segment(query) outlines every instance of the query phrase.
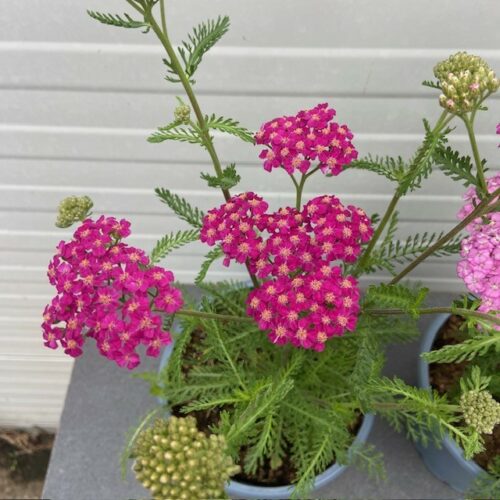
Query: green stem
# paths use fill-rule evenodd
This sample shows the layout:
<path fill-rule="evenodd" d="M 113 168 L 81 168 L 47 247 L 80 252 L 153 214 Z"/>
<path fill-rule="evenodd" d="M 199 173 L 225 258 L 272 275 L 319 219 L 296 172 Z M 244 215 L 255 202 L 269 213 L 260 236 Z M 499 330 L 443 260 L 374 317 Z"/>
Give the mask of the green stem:
<path fill-rule="evenodd" d="M 162 29 L 164 34 L 166 35 L 167 33 L 166 20 L 165 9 L 164 0 L 160 0 L 160 5 L 161 19 Z"/>
<path fill-rule="evenodd" d="M 430 308 L 425 308 L 417 309 L 417 313 L 421 315 L 424 314 L 433 314 L 446 313 L 453 314 L 464 317 L 475 317 L 487 321 L 496 325 L 500 325 L 500 318 L 489 314 L 462 308 L 446 307 L 434 307 Z M 369 308 L 363 310 L 364 313 L 374 315 L 404 315 L 408 313 L 400 309 L 383 309 Z"/>
<path fill-rule="evenodd" d="M 353 274 L 357 275 L 363 270 L 369 259 L 370 255 L 381 236 L 387 224 L 391 218 L 399 201 L 401 196 L 397 190 L 393 196 L 380 223 L 378 225 L 368 245 L 362 255 L 357 265 Z"/>
<path fill-rule="evenodd" d="M 133 8 L 139 12 L 139 13 L 144 14 L 144 10 L 139 6 L 132 0 L 126 0 L 128 4 L 132 6 Z"/>
<path fill-rule="evenodd" d="M 484 194 L 488 193 L 487 185 L 484 174 L 483 167 L 479 153 L 477 142 L 475 137 L 473 121 L 473 117 L 469 118 L 466 116 L 461 116 L 467 130 L 477 172 L 477 178 L 480 189 Z"/>
<path fill-rule="evenodd" d="M 206 319 L 211 319 L 224 321 L 247 322 L 253 322 L 252 318 L 245 316 L 222 315 L 222 314 L 202 312 L 202 311 L 183 309 L 181 309 L 175 313 L 181 315 L 201 318 Z"/>
<path fill-rule="evenodd" d="M 307 180 L 307 176 L 303 174 L 302 174 L 300 182 L 297 187 L 296 194 L 296 209 L 300 211 L 301 207 L 301 205 L 302 195 L 306 180 Z"/>
<path fill-rule="evenodd" d="M 222 177 L 223 173 L 220 161 L 213 144 L 206 121 L 191 85 L 189 79 L 183 69 L 167 34 L 166 25 L 163 31 L 158 24 L 149 8 L 144 13 L 145 20 L 148 22 L 165 49 L 172 65 L 182 84 L 196 117 L 201 134 L 202 141 L 210 156 L 215 171 L 218 177 Z M 246 266 L 254 287 L 258 287 L 259 283 L 256 277 L 250 270 L 248 262 L 246 262 Z M 225 188 L 221 188 L 225 200 L 229 201 L 231 197 L 230 191 Z"/>
<path fill-rule="evenodd" d="M 381 221 L 377 227 L 369 243 L 357 264 L 353 273 L 354 275 L 358 275 L 363 269 L 369 261 L 369 257 L 381 236 L 387 224 L 391 218 L 402 195 L 398 186 Z M 448 118 L 448 111 L 443 111 L 432 131 L 433 134 L 440 132 L 449 122 L 453 117 L 453 115 Z M 418 154 L 417 156 L 417 161 L 412 165 L 410 167 L 409 173 L 419 167 Z"/>
<path fill-rule="evenodd" d="M 493 205 L 489 205 L 490 202 L 500 195 L 500 188 L 484 199 L 465 219 L 464 219 L 441 238 L 436 243 L 432 245 L 407 266 L 388 283 L 392 284 L 396 284 L 405 276 L 421 263 L 421 262 L 441 248 L 445 243 L 458 234 L 475 219 L 483 215 L 500 207 L 500 202 L 496 201 Z"/>

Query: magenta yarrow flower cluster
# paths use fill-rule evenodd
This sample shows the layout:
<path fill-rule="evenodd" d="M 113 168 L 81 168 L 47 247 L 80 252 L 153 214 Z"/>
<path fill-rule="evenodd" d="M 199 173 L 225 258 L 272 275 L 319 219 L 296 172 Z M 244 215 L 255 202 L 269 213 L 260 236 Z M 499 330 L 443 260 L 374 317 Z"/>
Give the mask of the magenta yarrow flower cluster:
<path fill-rule="evenodd" d="M 461 243 L 461 258 L 457 267 L 457 274 L 464 282 L 469 290 L 482 300 L 478 310 L 482 312 L 500 311 L 500 212 L 492 212 L 481 218 L 476 219 L 466 228 L 469 233 L 468 237 L 464 238 Z M 479 201 L 475 188 L 468 188 L 465 197 L 466 203 L 457 216 L 462 219 L 470 214 Z M 488 191 L 491 193 L 500 187 L 500 174 L 487 180 Z"/>
<path fill-rule="evenodd" d="M 49 264 L 48 274 L 50 283 L 56 287 L 57 294 L 44 310 L 43 335 L 46 346 L 55 349 L 60 345 L 68 355 L 75 357 L 81 355 L 84 342 L 89 336 L 95 339 L 100 353 L 120 366 L 134 369 L 141 361 L 136 349 L 140 345 L 145 345 L 147 356 L 158 356 L 162 346 L 171 343 L 171 334 L 163 329 L 162 322 L 164 315 L 175 313 L 183 304 L 181 292 L 172 286 L 174 278 L 173 273 L 157 266 L 151 266 L 148 258 L 142 250 L 125 244 L 121 240 L 130 235 L 130 223 L 125 220 L 118 221 L 114 218 L 101 216 L 97 221 L 86 219 L 75 232 L 70 242 L 60 241 L 57 253 Z"/>
<path fill-rule="evenodd" d="M 344 207 L 336 197 L 328 195 L 317 197 L 308 202 L 301 211 L 291 207 L 282 208 L 274 213 L 267 213 L 268 205 L 261 197 L 251 192 L 238 195 L 219 207 L 208 212 L 203 221 L 200 239 L 211 246 L 219 243 L 225 255 L 224 265 L 228 265 L 233 260 L 241 263 L 246 262 L 252 272 L 262 279 L 267 279 L 263 285 L 250 293 L 247 302 L 249 315 L 255 319 L 261 329 L 270 331 L 269 336 L 273 342 L 281 344 L 289 342 L 297 346 L 322 350 L 327 339 L 334 335 L 342 335 L 345 331 L 354 329 L 359 308 L 359 293 L 356 280 L 352 277 L 342 275 L 340 267 L 334 265 L 335 262 L 353 263 L 361 252 L 361 244 L 367 242 L 373 234 L 370 220 L 362 209 L 352 206 Z"/>
<path fill-rule="evenodd" d="M 255 135 L 256 144 L 267 145 L 266 149 L 262 150 L 259 157 L 264 160 L 263 167 L 268 171 L 282 166 L 290 175 L 298 171 L 305 175 L 315 162 L 324 174 L 338 175 L 346 164 L 357 158 L 358 154 L 351 141 L 353 135 L 346 125 L 341 125 L 333 121 L 336 112 L 325 103 L 308 110 L 300 111 L 296 116 L 284 116 L 265 123 Z"/>

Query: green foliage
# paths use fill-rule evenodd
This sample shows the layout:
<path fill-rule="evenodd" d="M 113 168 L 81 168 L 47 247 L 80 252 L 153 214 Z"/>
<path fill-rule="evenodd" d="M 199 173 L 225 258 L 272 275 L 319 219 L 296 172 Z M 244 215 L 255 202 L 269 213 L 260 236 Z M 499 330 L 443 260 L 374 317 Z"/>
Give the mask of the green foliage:
<path fill-rule="evenodd" d="M 483 332 L 465 340 L 460 344 L 447 345 L 438 350 L 431 351 L 421 355 L 429 363 L 449 363 L 453 362 L 460 363 L 466 361 L 471 361 L 480 356 L 484 356 L 493 349 L 496 353 L 500 353 L 500 331 L 492 330 L 488 332 Z"/>
<path fill-rule="evenodd" d="M 455 151 L 450 147 L 439 147 L 434 154 L 434 160 L 438 167 L 442 170 L 444 174 L 450 177 L 455 181 L 460 181 L 467 187 L 472 185 L 477 187 L 478 183 L 474 173 L 474 167 L 469 156 L 460 156 L 459 152 Z M 485 167 L 486 161 L 482 160 L 483 171 L 487 170 Z"/>
<path fill-rule="evenodd" d="M 409 192 L 421 187 L 421 182 L 431 174 L 434 162 L 433 158 L 436 150 L 440 149 L 447 140 L 446 136 L 450 131 L 449 129 L 439 132 L 432 131 L 429 124 L 425 119 L 424 121 L 425 135 L 423 143 L 417 151 L 415 155 L 410 161 L 407 169 L 406 174 L 399 184 L 398 193 L 401 197 Z"/>
<path fill-rule="evenodd" d="M 390 157 L 367 156 L 366 158 L 353 161 L 350 165 L 350 168 L 356 168 L 370 171 L 383 176 L 390 180 L 398 184 L 397 192 L 399 196 L 403 196 L 409 192 L 421 187 L 421 182 L 430 175 L 434 162 L 434 157 L 437 150 L 442 149 L 446 139 L 446 135 L 451 131 L 448 129 L 438 132 L 431 130 L 428 122 L 424 119 L 425 136 L 422 144 L 417 151 L 413 158 L 408 161 L 404 161 L 401 157 L 394 158 Z"/>
<path fill-rule="evenodd" d="M 465 456 L 469 458 L 483 449 L 483 443 L 480 435 L 472 429 L 458 426 L 460 419 L 457 406 L 449 404 L 446 396 L 440 396 L 437 392 L 413 387 L 408 385 L 402 380 L 398 378 L 391 379 L 383 377 L 370 383 L 371 396 L 368 406 L 385 418 L 398 432 L 405 429 L 408 437 L 414 441 L 419 441 L 425 446 L 432 440 L 439 447 L 445 434 L 449 434 L 464 451 Z"/>
<path fill-rule="evenodd" d="M 230 118 L 218 117 L 214 114 L 210 116 L 205 116 L 205 120 L 208 128 L 236 136 L 244 141 L 249 143 L 254 144 L 254 137 L 252 133 L 245 128 L 240 126 L 239 122 L 234 120 Z"/>
<path fill-rule="evenodd" d="M 230 189 L 236 186 L 240 182 L 241 178 L 237 173 L 235 164 L 231 164 L 224 169 L 221 177 L 217 176 L 211 175 L 207 173 L 201 173 L 201 178 L 207 182 L 209 187 L 219 188 L 224 189 Z"/>
<path fill-rule="evenodd" d="M 248 472 L 256 471 L 266 460 L 278 468 L 285 454 L 291 454 L 298 472 L 296 480 L 296 496 L 302 498 L 316 475 L 334 460 L 340 463 L 362 463 L 373 471 L 381 468 L 375 450 L 358 446 L 351 457 L 346 454 L 354 436 L 348 431 L 356 416 L 355 408 L 346 407 L 344 402 L 353 401 L 348 396 L 359 346 L 354 334 L 349 338 L 331 339 L 324 352 L 302 351 L 287 345 L 277 349 L 253 323 L 218 322 L 199 318 L 184 318 L 182 322 L 170 362 L 154 383 L 152 388 L 172 405 L 180 405 L 183 412 L 214 409 L 221 417 L 212 430 L 225 436 L 234 456 L 238 456 L 240 447 L 244 445 L 246 452 L 243 467 Z M 214 284 L 201 283 L 207 296 L 198 307 L 201 311 L 241 315 L 245 314 L 245 302 L 249 287 L 225 282 Z M 382 335 L 370 348 L 381 351 L 384 336 Z M 371 375 L 378 376 L 382 364 L 377 362 L 370 371 Z M 197 335 L 195 343 L 189 343 L 193 335 Z M 377 359 L 384 355 L 379 351 Z M 357 369 L 362 370 L 361 362 Z"/>
<path fill-rule="evenodd" d="M 377 174 L 383 176 L 392 181 L 399 183 L 402 181 L 405 176 L 407 167 L 405 162 L 401 157 L 393 158 L 388 156 L 382 157 L 369 155 L 365 158 L 352 161 L 348 168 L 355 168 L 363 170 L 367 170 Z"/>
<path fill-rule="evenodd" d="M 393 221 L 397 217 L 392 217 L 387 234 L 382 244 L 373 251 L 367 264 L 367 272 L 372 272 L 378 269 L 385 269 L 395 275 L 395 263 L 402 264 L 414 260 L 418 255 L 422 253 L 444 236 L 445 232 L 435 233 L 430 234 L 426 232 L 422 234 L 418 233 L 412 236 L 409 236 L 403 241 L 395 239 L 395 228 L 392 228 Z M 458 235 L 449 240 L 436 251 L 432 255 L 438 257 L 452 255 L 460 252 L 462 235 Z"/>
<path fill-rule="evenodd" d="M 150 260 L 152 264 L 156 264 L 164 258 L 175 249 L 177 249 L 189 243 L 199 240 L 199 230 L 193 229 L 194 230 L 179 231 L 168 234 L 158 240 L 150 255 Z"/>
<path fill-rule="evenodd" d="M 117 27 L 127 28 L 134 29 L 140 28 L 144 28 L 143 33 L 147 33 L 150 29 L 150 25 L 143 21 L 139 21 L 133 20 L 126 12 L 121 18 L 119 15 L 115 15 L 87 10 L 88 15 L 101 23 Z"/>
<path fill-rule="evenodd" d="M 204 55 L 211 48 L 221 39 L 228 30 L 231 22 L 227 16 L 219 17 L 215 20 L 209 20 L 200 24 L 193 29 L 193 33 L 188 36 L 188 41 L 183 41 L 178 51 L 183 63 L 185 72 L 191 83 L 195 83 L 192 77 L 201 62 Z M 164 59 L 164 62 L 168 69 L 170 76 L 165 77 L 170 81 L 175 82 L 179 81 L 177 74 L 170 60 Z"/>
<path fill-rule="evenodd" d="M 151 143 L 160 143 L 167 140 L 172 140 L 181 142 L 185 142 L 193 144 L 198 144 L 204 146 L 204 141 L 201 133 L 197 126 L 192 125 L 188 127 L 184 126 L 180 126 L 178 121 L 175 121 L 164 127 L 159 127 L 158 131 L 149 136 L 147 140 Z"/>
<path fill-rule="evenodd" d="M 202 264 L 199 272 L 195 279 L 195 284 L 199 286 L 205 279 L 210 267 L 217 259 L 221 258 L 224 254 L 221 248 L 217 246 L 208 252 L 205 256 L 205 260 Z"/>
<path fill-rule="evenodd" d="M 422 83 L 422 85 L 427 87 L 439 90 L 441 90 L 441 85 L 440 87 L 439 82 L 437 82 L 429 80 L 424 80 Z"/>
<path fill-rule="evenodd" d="M 162 202 L 168 205 L 171 210 L 181 219 L 187 222 L 192 226 L 198 229 L 202 227 L 202 222 L 204 215 L 202 211 L 195 207 L 193 207 L 183 198 L 167 189 L 161 188 L 156 188 L 155 192 Z"/>
<path fill-rule="evenodd" d="M 373 308 L 372 304 L 375 303 L 384 307 L 400 309 L 405 312 L 416 318 L 419 316 L 418 310 L 424 301 L 429 290 L 426 288 L 421 288 L 414 290 L 400 284 L 386 284 L 382 283 L 378 285 L 373 285 L 368 288 L 365 298 L 365 306 L 364 311 L 369 314 L 370 308 Z"/>

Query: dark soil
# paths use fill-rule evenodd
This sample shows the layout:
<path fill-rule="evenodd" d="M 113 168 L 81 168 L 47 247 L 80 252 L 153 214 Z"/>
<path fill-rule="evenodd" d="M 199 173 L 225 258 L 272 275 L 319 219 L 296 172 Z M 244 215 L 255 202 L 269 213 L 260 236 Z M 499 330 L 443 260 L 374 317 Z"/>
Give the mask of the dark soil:
<path fill-rule="evenodd" d="M 296 478 L 296 470 L 291 460 L 292 450 L 290 442 L 285 444 L 284 451 L 285 451 L 282 462 L 280 466 L 272 468 L 269 460 L 266 460 L 257 470 L 255 474 L 249 474 L 242 472 L 234 476 L 235 480 L 248 484 L 273 487 L 283 486 L 291 484 Z M 208 434 L 210 433 L 210 428 L 214 427 L 218 424 L 220 411 L 229 408 L 225 406 L 217 409 L 190 412 L 189 415 L 194 416 L 197 421 L 198 429 Z M 191 341 L 185 349 L 184 359 L 201 361 L 201 353 L 198 348 L 205 335 L 203 331 L 195 331 L 192 335 Z M 361 413 L 355 421 L 349 430 L 355 437 L 360 427 L 363 419 Z M 186 414 L 182 412 L 182 405 L 172 407 L 172 414 L 178 417 L 184 417 Z M 246 451 L 245 447 L 241 447 L 238 462 L 241 467 L 245 461 Z M 184 374 L 188 373 L 191 367 L 186 363 L 182 367 Z"/>
<path fill-rule="evenodd" d="M 431 386 L 442 395 L 447 394 L 453 398 L 459 394 L 459 380 L 467 368 L 468 362 L 450 363 L 431 364 L 429 368 Z M 462 318 L 455 316 L 451 316 L 438 333 L 433 345 L 433 351 L 445 346 L 461 343 L 464 339 L 464 335 L 459 329 L 463 322 Z M 496 425 L 492 434 L 484 434 L 483 436 L 485 447 L 485 451 L 472 457 L 477 464 L 486 469 L 496 457 L 500 455 L 500 425 Z"/>
<path fill-rule="evenodd" d="M 54 435 L 37 428 L 27 430 L 0 429 L 0 499 L 29 499 L 40 498 L 53 443 Z"/>

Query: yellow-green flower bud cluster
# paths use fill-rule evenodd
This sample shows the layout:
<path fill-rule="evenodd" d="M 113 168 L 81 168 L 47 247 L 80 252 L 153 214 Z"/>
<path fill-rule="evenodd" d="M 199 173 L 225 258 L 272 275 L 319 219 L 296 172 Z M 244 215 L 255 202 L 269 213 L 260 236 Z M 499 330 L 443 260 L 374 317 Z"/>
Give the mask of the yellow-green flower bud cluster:
<path fill-rule="evenodd" d="M 494 400 L 491 394 L 487 391 L 470 390 L 462 394 L 460 401 L 460 406 L 466 423 L 472 427 L 481 434 L 491 434 L 495 426 L 500 423 L 500 403 Z"/>
<path fill-rule="evenodd" d="M 498 90 L 500 83 L 494 72 L 482 58 L 463 52 L 458 52 L 447 59 L 437 64 L 434 68 L 434 75 L 438 78 L 442 93 L 439 99 L 442 107 L 455 114 L 460 114 L 468 112 L 476 108 L 487 93 L 492 93 Z"/>
<path fill-rule="evenodd" d="M 196 421 L 193 417 L 178 418 L 172 417 L 167 420 L 159 418 L 151 428 L 142 432 L 138 437 L 133 454 L 136 459 L 134 469 L 137 478 L 151 493 L 154 499 L 172 499 L 189 500 L 213 498 L 213 499 L 226 498 L 224 486 L 232 475 L 238 473 L 240 469 L 228 454 L 224 437 L 213 434 L 209 436 L 197 430 Z"/>
<path fill-rule="evenodd" d="M 184 124 L 188 124 L 190 120 L 190 114 L 191 110 L 189 106 L 185 104 L 180 104 L 175 108 L 174 113 L 174 120 L 177 122 Z"/>
<path fill-rule="evenodd" d="M 90 215 L 90 211 L 93 206 L 92 200 L 87 196 L 80 197 L 74 196 L 65 198 L 61 201 L 58 210 L 58 214 L 56 222 L 56 226 L 62 228 L 68 228 L 74 223 L 85 219 Z"/>

